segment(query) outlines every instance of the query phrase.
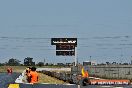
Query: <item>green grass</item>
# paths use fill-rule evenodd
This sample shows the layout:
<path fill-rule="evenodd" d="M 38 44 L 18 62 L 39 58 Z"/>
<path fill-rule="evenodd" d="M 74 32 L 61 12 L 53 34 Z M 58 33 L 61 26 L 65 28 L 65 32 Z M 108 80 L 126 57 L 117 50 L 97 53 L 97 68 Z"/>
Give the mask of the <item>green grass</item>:
<path fill-rule="evenodd" d="M 7 68 L 11 67 L 14 73 L 15 72 L 23 72 L 23 70 L 27 67 L 23 66 L 0 66 L 0 72 L 7 72 Z"/>
<path fill-rule="evenodd" d="M 55 78 L 53 77 L 48 76 L 42 73 L 39 73 L 39 82 L 37 83 L 44 83 L 57 84 L 65 84 L 67 83 L 63 81 Z"/>

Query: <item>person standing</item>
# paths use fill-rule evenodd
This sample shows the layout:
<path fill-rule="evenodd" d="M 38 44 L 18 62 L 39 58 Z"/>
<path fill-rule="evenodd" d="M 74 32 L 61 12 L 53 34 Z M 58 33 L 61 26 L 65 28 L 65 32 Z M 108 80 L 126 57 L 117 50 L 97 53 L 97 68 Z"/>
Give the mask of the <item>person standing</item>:
<path fill-rule="evenodd" d="M 82 73 L 82 85 L 85 86 L 89 84 L 91 84 L 89 77 L 89 75 L 88 71 L 85 71 L 83 67 L 81 71 Z"/>
<path fill-rule="evenodd" d="M 29 74 L 30 80 L 31 78 L 30 83 L 37 83 L 38 81 L 38 73 L 36 71 L 36 67 L 32 67 L 30 73 Z"/>
<path fill-rule="evenodd" d="M 8 69 L 7 67 L 7 72 L 8 74 L 12 74 L 12 72 L 13 72 L 11 67 L 9 67 Z"/>
<path fill-rule="evenodd" d="M 30 83 L 31 80 L 30 75 L 31 68 L 29 67 L 27 67 L 26 70 L 26 82 Z"/>

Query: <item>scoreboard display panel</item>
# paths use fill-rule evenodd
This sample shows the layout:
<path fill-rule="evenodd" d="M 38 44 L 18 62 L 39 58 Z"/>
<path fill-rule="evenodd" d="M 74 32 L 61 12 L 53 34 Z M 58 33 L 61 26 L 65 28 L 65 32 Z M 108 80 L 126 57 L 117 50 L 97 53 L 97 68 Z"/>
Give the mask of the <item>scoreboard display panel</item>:
<path fill-rule="evenodd" d="M 56 51 L 56 55 L 59 56 L 75 56 L 75 51 Z"/>
<path fill-rule="evenodd" d="M 75 45 L 71 45 L 59 44 L 60 45 L 56 45 L 56 50 L 74 50 L 75 49 Z"/>

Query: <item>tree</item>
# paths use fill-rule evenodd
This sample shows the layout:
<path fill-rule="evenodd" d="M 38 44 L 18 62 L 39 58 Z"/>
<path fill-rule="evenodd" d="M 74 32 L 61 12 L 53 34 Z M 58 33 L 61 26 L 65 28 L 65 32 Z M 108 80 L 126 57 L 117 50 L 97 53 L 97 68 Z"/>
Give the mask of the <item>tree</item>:
<path fill-rule="evenodd" d="M 29 57 L 28 57 L 24 59 L 24 65 L 27 66 L 34 66 L 35 64 L 35 62 L 33 62 L 33 58 Z"/>
<path fill-rule="evenodd" d="M 0 66 L 3 66 L 2 62 L 1 64 L 0 62 Z"/>
<path fill-rule="evenodd" d="M 37 65 L 41 67 L 42 66 L 44 66 L 44 62 L 39 62 Z"/>
<path fill-rule="evenodd" d="M 10 58 L 7 64 L 11 66 L 16 66 L 20 65 L 20 61 L 16 59 L 11 58 L 11 60 Z"/>

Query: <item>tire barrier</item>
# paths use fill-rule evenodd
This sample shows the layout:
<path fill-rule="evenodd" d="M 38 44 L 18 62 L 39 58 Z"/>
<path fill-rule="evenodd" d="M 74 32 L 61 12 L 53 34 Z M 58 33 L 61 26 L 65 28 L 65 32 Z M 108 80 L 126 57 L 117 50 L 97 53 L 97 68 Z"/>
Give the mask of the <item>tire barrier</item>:
<path fill-rule="evenodd" d="M 78 78 L 77 80 L 77 75 L 76 74 L 72 74 L 69 72 L 70 73 L 66 72 L 56 72 L 44 70 L 43 69 L 42 73 L 52 77 L 54 77 L 60 80 L 62 80 L 66 82 L 69 82 L 71 84 L 78 84 L 79 82 Z"/>

